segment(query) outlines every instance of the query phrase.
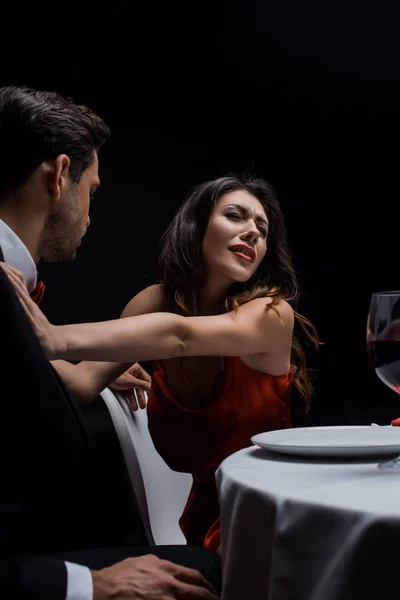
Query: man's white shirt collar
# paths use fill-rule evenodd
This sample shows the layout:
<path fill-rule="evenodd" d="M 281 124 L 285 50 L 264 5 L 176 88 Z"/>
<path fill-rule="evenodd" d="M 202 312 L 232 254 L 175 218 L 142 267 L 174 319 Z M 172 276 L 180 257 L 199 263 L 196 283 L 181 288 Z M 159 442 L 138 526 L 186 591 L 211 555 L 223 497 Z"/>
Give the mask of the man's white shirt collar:
<path fill-rule="evenodd" d="M 29 293 L 33 291 L 37 283 L 37 271 L 35 263 L 29 251 L 22 241 L 6 223 L 0 219 L 0 244 L 4 257 L 5 262 L 22 272 L 28 289 Z"/>

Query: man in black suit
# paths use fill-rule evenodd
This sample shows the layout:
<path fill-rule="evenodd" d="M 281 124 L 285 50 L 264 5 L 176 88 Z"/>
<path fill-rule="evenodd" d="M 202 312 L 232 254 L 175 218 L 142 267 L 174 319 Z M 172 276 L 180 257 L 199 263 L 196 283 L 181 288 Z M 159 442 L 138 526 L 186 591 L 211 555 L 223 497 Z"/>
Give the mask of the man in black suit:
<path fill-rule="evenodd" d="M 15 294 L 4 273 L 0 268 L 0 350 L 1 386 L 0 453 L 0 599 L 30 598 L 60 600 L 105 600 L 109 598 L 158 600 L 179 598 L 213 600 L 217 599 L 206 578 L 219 588 L 219 562 L 215 555 L 204 550 L 185 546 L 146 547 L 139 516 L 128 523 L 126 533 L 106 526 L 107 512 L 98 483 L 100 476 L 94 454 L 94 447 L 77 404 L 55 368 L 46 359 Z M 100 118 L 87 108 L 52 93 L 9 87 L 0 89 L 0 257 L 23 272 L 29 291 L 33 291 L 36 283 L 36 263 L 40 258 L 51 261 L 72 260 L 89 223 L 89 199 L 98 186 L 98 152 L 108 135 L 108 128 Z M 121 373 L 121 365 L 86 363 L 101 389 Z M 10 384 L 10 374 L 16 368 L 21 376 L 21 385 Z M 75 368 L 67 363 L 61 368 Z"/>

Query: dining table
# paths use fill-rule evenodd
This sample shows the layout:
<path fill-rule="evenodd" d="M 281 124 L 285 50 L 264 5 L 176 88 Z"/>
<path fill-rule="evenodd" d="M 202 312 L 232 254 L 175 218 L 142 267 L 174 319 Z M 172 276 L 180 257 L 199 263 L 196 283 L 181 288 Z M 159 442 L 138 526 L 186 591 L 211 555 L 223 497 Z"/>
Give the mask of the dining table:
<path fill-rule="evenodd" d="M 388 461 L 394 457 L 396 448 L 389 445 L 387 456 L 377 452 L 326 455 L 312 452 L 300 454 L 281 452 L 253 444 L 225 458 L 215 474 L 221 509 L 221 528 L 223 571 L 224 577 L 222 600 L 398 600 L 399 594 L 397 575 L 400 562 L 400 469 L 398 464 L 393 467 Z M 400 445 L 400 428 L 396 428 L 396 433 Z"/>

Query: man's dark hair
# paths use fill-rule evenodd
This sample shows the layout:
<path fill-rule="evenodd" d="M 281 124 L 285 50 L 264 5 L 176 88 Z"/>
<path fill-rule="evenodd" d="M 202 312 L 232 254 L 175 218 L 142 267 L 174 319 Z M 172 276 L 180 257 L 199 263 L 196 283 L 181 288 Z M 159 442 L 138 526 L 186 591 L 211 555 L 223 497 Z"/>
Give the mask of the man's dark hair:
<path fill-rule="evenodd" d="M 109 136 L 109 128 L 100 117 L 84 105 L 79 105 L 69 98 L 65 98 L 55 92 L 39 91 L 24 87 L 9 86 L 0 88 L 0 200 L 6 194 L 15 190 L 24 183 L 31 173 L 45 161 L 56 157 L 61 154 L 65 154 L 71 159 L 70 175 L 73 182 L 78 182 L 82 174 L 93 162 L 93 151 L 97 152 Z"/>

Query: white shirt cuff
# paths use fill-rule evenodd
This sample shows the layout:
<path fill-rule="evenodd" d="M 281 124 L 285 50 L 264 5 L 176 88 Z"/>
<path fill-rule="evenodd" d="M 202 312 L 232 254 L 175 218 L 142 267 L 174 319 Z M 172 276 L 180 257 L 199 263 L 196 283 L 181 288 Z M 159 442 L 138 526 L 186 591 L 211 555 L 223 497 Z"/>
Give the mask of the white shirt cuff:
<path fill-rule="evenodd" d="M 67 570 L 67 587 L 66 600 L 93 600 L 93 582 L 90 570 L 84 566 L 69 562 L 64 562 Z"/>

